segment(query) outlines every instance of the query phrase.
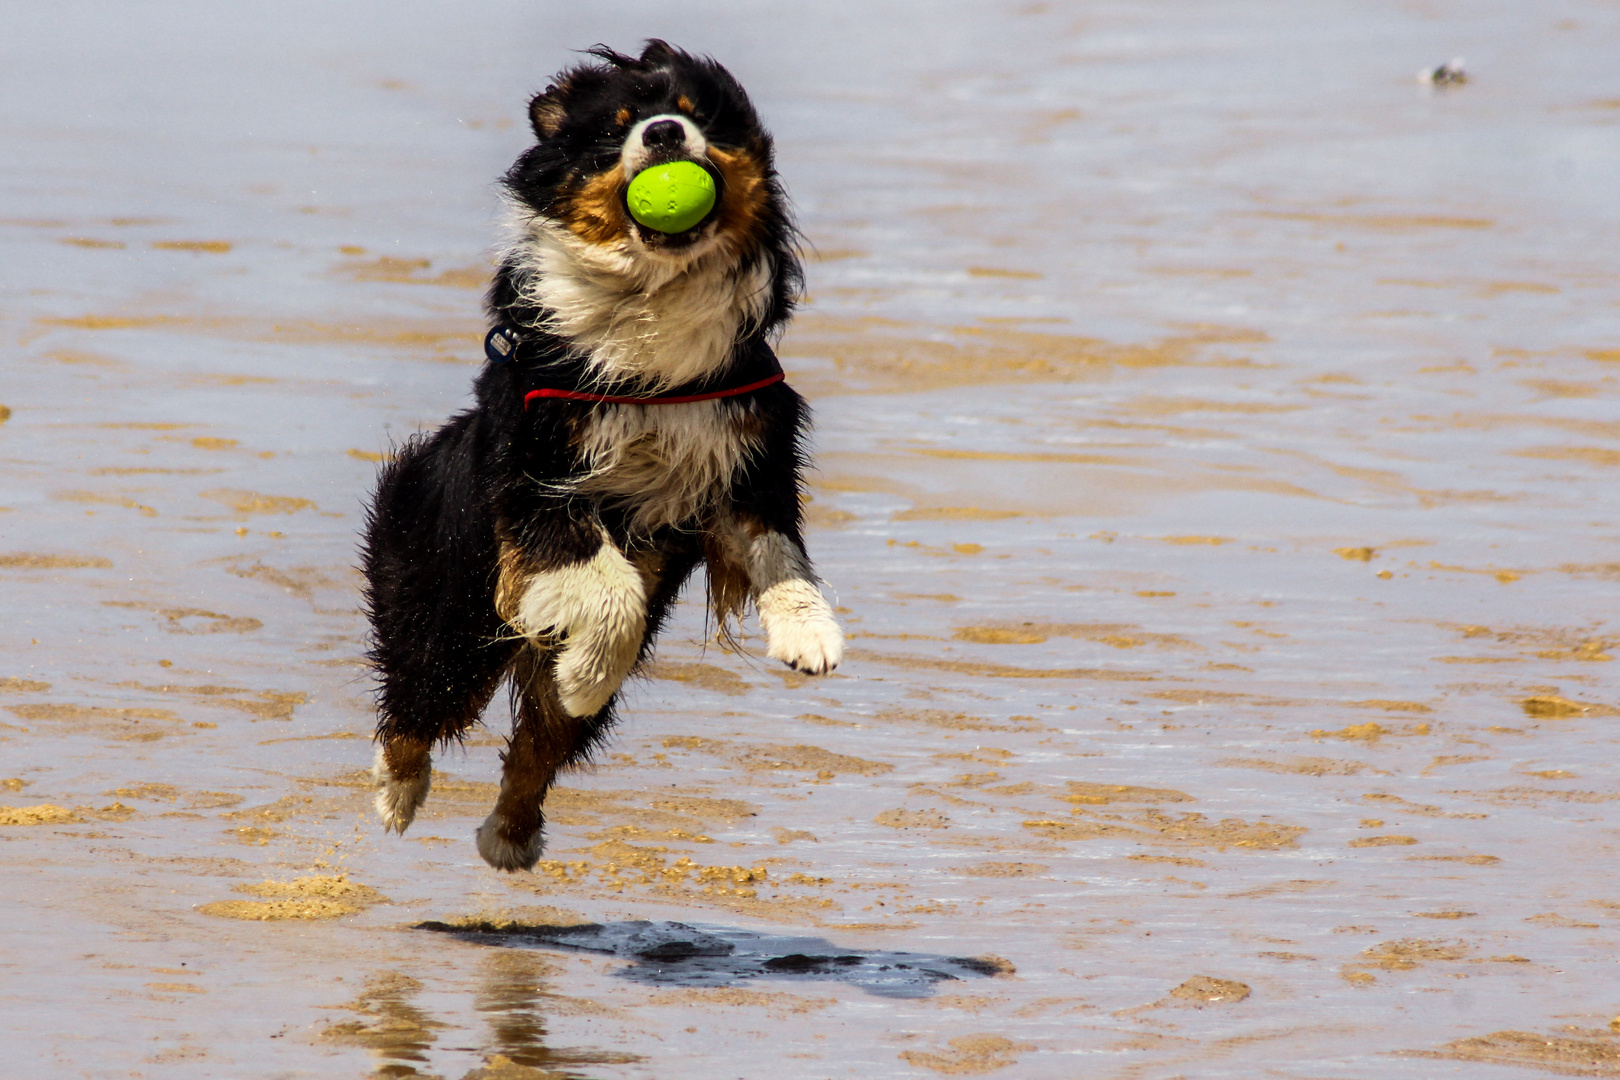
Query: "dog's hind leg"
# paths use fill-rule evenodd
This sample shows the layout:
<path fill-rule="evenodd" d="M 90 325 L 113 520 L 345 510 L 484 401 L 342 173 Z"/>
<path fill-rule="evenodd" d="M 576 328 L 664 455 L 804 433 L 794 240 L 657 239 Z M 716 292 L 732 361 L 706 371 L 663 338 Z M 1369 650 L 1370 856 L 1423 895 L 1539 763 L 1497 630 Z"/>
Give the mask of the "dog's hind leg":
<path fill-rule="evenodd" d="M 543 843 L 543 802 L 559 771 L 582 758 L 612 723 L 611 711 L 604 706 L 593 716 L 577 717 L 561 702 L 554 658 L 535 647 L 525 647 L 513 667 L 514 727 L 503 757 L 503 778 L 495 807 L 477 831 L 477 847 L 484 860 L 494 868 L 505 871 L 530 870 L 540 857 Z"/>
<path fill-rule="evenodd" d="M 377 745 L 372 774 L 376 793 L 373 805 L 386 830 L 403 834 L 430 792 L 432 768 L 431 751 L 434 744 L 457 738 L 478 719 L 498 685 L 512 650 L 509 646 L 485 645 L 486 655 L 476 657 L 483 662 L 474 670 L 462 672 L 462 684 L 440 683 L 430 695 L 418 680 L 399 677 L 385 680 L 382 699 L 405 699 L 393 708 L 385 706 L 377 730 Z"/>
<path fill-rule="evenodd" d="M 473 503 L 446 499 L 459 471 L 468 468 L 465 453 L 457 448 L 464 433 L 454 424 L 430 439 L 409 441 L 382 474 L 370 515 L 363 554 L 367 607 L 372 626 L 370 658 L 378 681 L 377 751 L 374 764 L 375 808 L 386 829 L 404 833 L 430 791 L 432 745 L 457 737 L 478 720 L 509 664 L 519 642 L 503 639 L 504 626 L 495 609 L 492 592 L 497 551 L 492 520 Z"/>
<path fill-rule="evenodd" d="M 543 801 L 560 770 L 582 759 L 612 724 L 611 701 L 640 656 L 649 628 L 649 583 L 658 582 L 659 556 L 648 551 L 636 565 L 600 530 L 598 546 L 590 555 L 544 569 L 508 539 L 502 541 L 496 599 L 497 612 L 529 643 L 521 648 L 512 669 L 514 727 L 503 760 L 503 780 L 496 806 L 477 834 L 479 852 L 492 867 L 509 871 L 532 868 L 542 851 Z"/>

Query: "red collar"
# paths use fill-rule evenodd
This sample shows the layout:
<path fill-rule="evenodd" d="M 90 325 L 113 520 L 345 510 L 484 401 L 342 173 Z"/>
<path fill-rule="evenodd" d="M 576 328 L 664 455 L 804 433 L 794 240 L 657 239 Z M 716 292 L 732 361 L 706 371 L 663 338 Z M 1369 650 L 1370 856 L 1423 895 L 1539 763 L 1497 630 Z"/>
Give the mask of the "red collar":
<path fill-rule="evenodd" d="M 680 404 L 737 397 L 780 383 L 786 378 L 772 350 L 760 339 L 740 346 L 727 371 L 719 377 L 709 376 L 657 392 L 611 394 L 585 389 L 593 380 L 583 361 L 556 338 L 543 334 L 526 337 L 508 324 L 499 324 L 486 335 L 485 349 L 488 359 L 495 364 L 515 363 L 525 386 L 524 403 L 526 409 L 538 401 L 553 400 L 589 403 L 659 405 Z"/>
<path fill-rule="evenodd" d="M 712 400 L 739 396 L 783 381 L 786 375 L 779 370 L 767 377 L 741 385 L 724 387 L 702 393 L 682 394 L 673 392 L 650 395 L 613 395 L 566 389 L 542 388 L 529 391 L 524 396 L 525 407 L 539 399 L 556 399 L 582 402 L 624 404 L 678 404 Z"/>

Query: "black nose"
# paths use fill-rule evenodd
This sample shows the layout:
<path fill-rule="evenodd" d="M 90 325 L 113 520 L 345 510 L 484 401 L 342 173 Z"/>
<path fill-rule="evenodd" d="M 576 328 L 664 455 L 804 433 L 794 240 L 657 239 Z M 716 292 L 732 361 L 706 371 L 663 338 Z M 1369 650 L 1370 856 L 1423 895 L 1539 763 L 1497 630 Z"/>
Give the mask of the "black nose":
<path fill-rule="evenodd" d="M 678 122 L 673 120 L 663 120 L 651 124 L 642 131 L 643 144 L 649 147 L 660 146 L 676 146 L 682 144 L 685 139 L 684 127 Z"/>

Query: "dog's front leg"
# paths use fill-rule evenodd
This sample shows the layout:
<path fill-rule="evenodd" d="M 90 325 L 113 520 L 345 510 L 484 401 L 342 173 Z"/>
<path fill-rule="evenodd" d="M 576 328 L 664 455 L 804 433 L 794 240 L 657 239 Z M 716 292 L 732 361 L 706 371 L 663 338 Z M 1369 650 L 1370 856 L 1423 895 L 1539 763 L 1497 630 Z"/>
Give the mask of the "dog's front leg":
<path fill-rule="evenodd" d="M 598 549 L 588 558 L 528 575 L 508 620 L 518 632 L 540 646 L 557 648 L 555 671 L 558 699 L 569 716 L 592 717 L 605 707 L 636 662 L 647 624 L 647 587 L 642 575 L 603 531 Z"/>
<path fill-rule="evenodd" d="M 823 674 L 835 668 L 843 657 L 844 637 L 832 610 L 822 594 L 806 553 L 796 540 L 781 532 L 767 529 L 747 541 L 745 561 L 750 587 L 767 640 L 767 655 L 807 674 Z"/>

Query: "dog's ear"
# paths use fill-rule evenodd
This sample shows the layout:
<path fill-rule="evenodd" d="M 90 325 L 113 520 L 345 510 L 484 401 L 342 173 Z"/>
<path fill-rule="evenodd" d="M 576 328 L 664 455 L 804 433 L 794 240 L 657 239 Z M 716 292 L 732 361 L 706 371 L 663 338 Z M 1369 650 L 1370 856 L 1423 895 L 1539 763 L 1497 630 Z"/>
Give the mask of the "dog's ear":
<path fill-rule="evenodd" d="M 646 40 L 640 59 L 640 64 L 644 67 L 657 67 L 667 65 L 679 55 L 679 51 L 665 41 L 657 38 Z"/>
<path fill-rule="evenodd" d="M 548 85 L 545 91 L 535 96 L 529 104 L 529 115 L 532 127 L 538 140 L 544 141 L 554 138 L 560 131 L 566 116 L 566 106 L 564 100 L 567 89 L 567 83 L 560 85 Z"/>

